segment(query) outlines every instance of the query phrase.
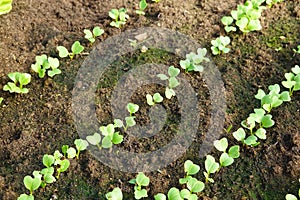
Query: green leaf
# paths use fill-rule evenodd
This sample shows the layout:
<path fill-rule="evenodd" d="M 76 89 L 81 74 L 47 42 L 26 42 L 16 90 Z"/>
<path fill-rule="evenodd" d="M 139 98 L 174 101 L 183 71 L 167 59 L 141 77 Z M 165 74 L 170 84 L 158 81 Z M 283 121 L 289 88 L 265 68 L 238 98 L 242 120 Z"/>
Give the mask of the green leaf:
<path fill-rule="evenodd" d="M 59 53 L 59 57 L 62 58 L 64 58 L 68 56 L 69 54 L 68 50 L 63 46 L 58 46 L 57 49 Z"/>
<path fill-rule="evenodd" d="M 265 115 L 262 119 L 262 127 L 267 128 L 271 127 L 276 123 L 271 119 L 272 117 L 272 115 L 268 114 L 269 115 Z"/>
<path fill-rule="evenodd" d="M 140 186 L 148 186 L 150 182 L 150 180 L 144 173 L 140 172 L 139 172 L 136 178 L 136 183 Z"/>
<path fill-rule="evenodd" d="M 187 188 L 189 189 L 191 193 L 197 193 L 203 191 L 203 190 L 205 187 L 205 186 L 203 182 L 199 181 L 195 178 L 192 178 L 188 180 L 187 184 Z"/>
<path fill-rule="evenodd" d="M 86 139 L 90 144 L 94 145 L 98 145 L 101 141 L 101 135 L 98 133 L 93 133 L 95 134 L 86 137 Z"/>
<path fill-rule="evenodd" d="M 285 91 L 281 93 L 279 99 L 283 101 L 291 101 L 291 99 L 290 95 L 288 91 Z"/>
<path fill-rule="evenodd" d="M 128 127 L 131 127 L 136 125 L 135 117 L 127 117 L 125 118 L 126 124 Z"/>
<path fill-rule="evenodd" d="M 101 36 L 104 32 L 104 30 L 97 26 L 93 28 L 93 35 L 96 37 Z"/>
<path fill-rule="evenodd" d="M 170 66 L 168 69 L 168 73 L 170 77 L 175 77 L 179 75 L 180 71 L 179 69 L 174 67 L 175 66 Z"/>
<path fill-rule="evenodd" d="M 259 138 L 264 140 L 265 138 L 266 140 L 266 130 L 263 128 L 259 128 L 255 133 L 255 135 Z"/>
<path fill-rule="evenodd" d="M 251 146 L 258 144 L 257 143 L 257 137 L 253 135 L 251 135 L 245 139 L 244 142 L 246 145 Z"/>
<path fill-rule="evenodd" d="M 49 167 L 50 167 L 54 164 L 55 160 L 54 156 L 52 155 L 45 154 L 43 157 L 43 162 L 44 166 Z"/>
<path fill-rule="evenodd" d="M 243 141 L 245 139 L 246 135 L 245 130 L 243 128 L 239 128 L 237 131 L 233 132 L 233 137 L 238 141 Z"/>
<path fill-rule="evenodd" d="M 71 49 L 71 50 L 73 53 L 74 54 L 80 54 L 84 49 L 84 48 L 80 43 L 79 41 L 75 41 L 72 46 Z"/>
<path fill-rule="evenodd" d="M 169 82 L 169 88 L 172 89 L 176 87 L 180 84 L 178 80 L 174 77 L 170 77 Z"/>
<path fill-rule="evenodd" d="M 74 158 L 76 155 L 76 149 L 72 147 L 70 147 L 67 151 L 67 158 Z"/>
<path fill-rule="evenodd" d="M 228 143 L 227 138 L 223 137 L 225 138 L 223 138 L 220 140 L 218 140 L 214 141 L 214 145 L 217 150 L 223 152 L 225 152 L 228 146 Z"/>
<path fill-rule="evenodd" d="M 187 175 L 193 175 L 198 173 L 200 169 L 200 167 L 192 162 L 193 161 L 188 160 L 186 162 L 185 160 L 184 166 L 184 170 Z"/>
<path fill-rule="evenodd" d="M 111 140 L 111 137 L 109 136 L 105 136 L 102 140 L 102 145 L 100 145 L 104 148 L 111 148 L 113 144 Z"/>
<path fill-rule="evenodd" d="M 117 187 L 118 188 L 114 188 L 113 191 L 110 192 L 106 194 L 106 199 L 109 200 L 121 200 L 123 199 L 123 195 L 121 189 Z"/>
<path fill-rule="evenodd" d="M 147 190 L 145 189 L 141 189 L 143 190 L 135 190 L 134 195 L 135 195 L 135 199 L 139 199 L 143 198 L 148 197 Z"/>
<path fill-rule="evenodd" d="M 69 160 L 67 159 L 62 160 L 60 163 L 60 167 L 56 170 L 59 172 L 64 172 L 69 168 L 70 164 Z"/>
<path fill-rule="evenodd" d="M 237 29 L 235 27 L 231 26 L 225 26 L 225 28 L 224 28 L 227 33 L 231 32 L 231 31 L 235 32 Z"/>
<path fill-rule="evenodd" d="M 74 142 L 75 145 L 77 150 L 80 151 L 82 151 L 86 149 L 88 145 L 88 142 L 85 140 L 80 139 L 76 139 Z"/>
<path fill-rule="evenodd" d="M 18 198 L 17 200 L 34 200 L 34 196 L 33 195 L 21 194 Z M 1 8 L 0 10 L 0 15 L 1 13 Z"/>
<path fill-rule="evenodd" d="M 159 103 L 163 101 L 163 97 L 158 93 L 155 93 L 153 96 L 153 98 L 154 102 Z"/>
<path fill-rule="evenodd" d="M 147 100 L 147 104 L 151 106 L 155 104 L 151 95 L 149 94 L 147 94 L 146 97 Z"/>
<path fill-rule="evenodd" d="M 298 74 L 300 74 L 300 67 L 298 65 L 294 65 L 296 66 L 292 68 L 292 72 L 297 75 Z M 299 44 L 299 48 L 300 50 L 300 46 Z"/>
<path fill-rule="evenodd" d="M 130 114 L 136 113 L 139 109 L 139 106 L 137 104 L 129 103 L 127 105 L 127 109 Z"/>
<path fill-rule="evenodd" d="M 221 166 L 226 167 L 230 165 L 234 162 L 234 159 L 231 157 L 226 153 L 222 153 L 220 157 L 220 162 Z"/>
<path fill-rule="evenodd" d="M 40 187 L 41 183 L 41 178 L 36 178 L 38 177 L 33 178 L 30 176 L 25 176 L 23 180 L 25 186 L 30 192 L 31 193 L 35 190 L 36 190 Z"/>
<path fill-rule="evenodd" d="M 233 158 L 238 158 L 240 155 L 240 146 L 239 145 L 235 145 L 231 147 L 230 146 L 228 153 L 229 156 Z"/>
<path fill-rule="evenodd" d="M 222 17 L 221 21 L 223 24 L 223 25 L 227 26 L 232 24 L 233 22 L 233 18 L 229 16 L 226 16 Z"/>
<path fill-rule="evenodd" d="M 291 194 L 287 194 L 285 197 L 286 200 L 298 200 L 297 197 Z"/>
<path fill-rule="evenodd" d="M 166 88 L 165 94 L 166 98 L 170 99 L 173 97 L 171 96 L 176 96 L 176 94 L 174 90 L 167 87 Z"/>
<path fill-rule="evenodd" d="M 188 189 L 182 189 L 180 192 L 180 196 L 185 199 L 190 199 L 191 193 Z"/>
<path fill-rule="evenodd" d="M 120 144 L 123 140 L 123 136 L 118 133 L 120 132 L 116 132 L 113 134 L 112 143 L 115 144 Z"/>
<path fill-rule="evenodd" d="M 60 64 L 58 59 L 56 58 L 49 57 L 48 60 L 49 66 L 53 69 L 54 69 L 58 68 Z"/>
<path fill-rule="evenodd" d="M 47 72 L 48 76 L 52 78 L 52 77 L 56 75 L 61 74 L 61 70 L 56 68 L 57 69 L 50 70 Z"/>
<path fill-rule="evenodd" d="M 117 9 L 111 9 L 113 10 L 109 11 L 109 16 L 113 19 L 115 20 L 118 19 L 119 15 L 119 10 Z"/>
<path fill-rule="evenodd" d="M 266 96 L 265 92 L 261 89 L 259 89 L 257 95 L 256 93 L 255 98 L 261 100 L 262 98 Z"/>
<path fill-rule="evenodd" d="M 85 34 L 85 38 L 89 40 L 91 42 L 93 42 L 89 39 L 95 39 L 93 37 L 93 33 L 89 30 L 88 29 L 84 29 L 84 31 L 83 31 Z"/>
<path fill-rule="evenodd" d="M 119 119 L 115 119 L 114 122 L 114 127 L 119 128 L 123 127 L 123 121 Z"/>
<path fill-rule="evenodd" d="M 0 5 L 0 15 L 6 14 L 10 12 L 12 8 L 12 0 L 1 0 Z"/>
<path fill-rule="evenodd" d="M 181 198 L 179 189 L 175 188 L 176 187 L 172 187 L 168 192 L 168 196 L 167 194 L 169 200 L 183 200 L 185 199 Z"/>
<path fill-rule="evenodd" d="M 219 166 L 219 165 L 216 161 L 215 163 L 215 158 L 210 155 L 207 155 L 206 157 L 205 164 L 205 168 L 208 173 L 214 173 L 218 170 Z"/>
<path fill-rule="evenodd" d="M 154 200 L 167 200 L 166 196 L 164 194 L 160 193 L 159 193 L 154 196 Z"/>
<path fill-rule="evenodd" d="M 169 78 L 164 74 L 159 74 L 156 76 L 162 80 L 168 80 Z"/>

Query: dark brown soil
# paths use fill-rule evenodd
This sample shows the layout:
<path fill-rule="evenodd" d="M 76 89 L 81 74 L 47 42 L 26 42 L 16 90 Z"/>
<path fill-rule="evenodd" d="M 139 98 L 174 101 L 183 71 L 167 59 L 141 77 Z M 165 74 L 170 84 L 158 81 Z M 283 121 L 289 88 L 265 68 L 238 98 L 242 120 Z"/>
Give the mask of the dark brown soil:
<path fill-rule="evenodd" d="M 145 16 L 135 16 L 134 11 L 138 5 L 138 0 L 93 1 L 73 0 L 58 1 L 16 0 L 13 4 L 13 9 L 9 14 L 0 16 L 0 78 L 0 89 L 8 82 L 7 74 L 14 71 L 29 72 L 36 55 L 46 54 L 57 58 L 56 45 L 63 45 L 69 47 L 77 39 L 87 47 L 88 43 L 83 37 L 83 29 L 99 26 L 105 29 L 105 34 L 98 39 L 98 43 L 123 31 L 146 26 L 166 28 L 179 31 L 192 37 L 209 50 L 211 40 L 225 34 L 220 19 L 243 1 L 237 0 L 222 1 L 208 0 L 191 1 L 181 0 L 163 0 L 158 4 L 150 3 Z M 0 199 L 6 200 L 15 199 L 22 193 L 27 192 L 23 184 L 23 177 L 42 168 L 42 156 L 46 153 L 50 154 L 65 144 L 71 145 L 78 136 L 74 124 L 71 107 L 73 83 L 78 70 L 85 57 L 79 56 L 72 61 L 64 59 L 61 63 L 62 74 L 52 78 L 39 79 L 35 74 L 29 86 L 30 94 L 10 94 L 1 90 L 0 96 L 5 99 L 0 108 Z M 293 53 L 292 49 L 299 45 L 300 27 L 300 0 L 287 0 L 264 11 L 261 19 L 263 31 L 248 34 L 236 33 L 228 34 L 232 39 L 231 50 L 229 54 L 214 57 L 213 60 L 221 72 L 226 91 L 227 108 L 225 129 L 232 124 L 235 130 L 254 108 L 260 105 L 254 97 L 258 88 L 266 90 L 268 85 L 282 82 L 285 73 L 296 64 L 300 64 L 300 56 Z M 271 112 L 277 124 L 269 130 L 267 139 L 257 148 L 242 148 L 241 157 L 231 166 L 223 170 L 214 177 L 216 183 L 207 186 L 201 198 L 208 199 L 284 199 L 285 194 L 290 192 L 295 193 L 299 185 L 298 180 L 300 176 L 300 99 L 299 92 L 295 92 L 291 102 L 287 103 Z M 90 153 L 84 152 L 78 160 L 72 160 L 70 169 L 55 183 L 35 192 L 36 199 L 76 199 L 105 199 L 104 194 L 115 187 L 120 187 L 125 194 L 125 199 L 132 199 L 133 187 L 127 182 L 136 175 L 114 170 L 100 163 Z M 159 192 L 166 192 L 172 186 L 179 187 L 178 179 L 184 175 L 183 164 L 186 159 L 191 159 L 203 168 L 203 160 L 196 157 L 201 139 L 201 133 L 207 131 L 208 121 L 204 120 L 199 123 L 199 134 L 189 151 L 160 172 L 147 173 L 151 180 L 149 191 L 150 197 Z M 126 68 L 128 63 L 132 66 L 144 63 L 151 63 L 155 60 L 165 64 L 178 66 L 178 58 L 172 55 L 150 50 L 145 54 L 136 53 L 123 59 L 121 63 L 114 63 L 121 69 Z M 103 79 L 97 91 L 97 114 L 102 124 L 111 123 L 108 97 L 111 91 L 111 86 L 116 80 L 116 76 L 107 76 L 107 79 Z M 162 136 L 141 141 L 128 137 L 123 147 L 137 152 L 156 148 L 168 142 Z M 209 115 L 209 104 L 207 90 L 201 76 L 194 74 L 187 74 L 189 79 L 201 99 L 201 114 L 203 118 Z M 131 17 L 126 25 L 120 30 L 109 26 L 110 21 L 108 10 L 126 6 Z M 146 106 L 145 99 L 141 100 L 147 92 L 164 91 L 160 87 L 153 85 L 137 91 L 132 101 L 141 103 L 141 107 Z M 171 113 L 175 113 L 174 119 L 169 120 L 175 123 L 178 120 L 176 102 L 167 101 L 162 105 Z M 137 115 L 138 123 L 148 123 L 147 111 L 144 107 Z M 172 128 L 171 124 L 165 135 L 172 136 Z M 230 143 L 234 142 L 233 138 L 225 133 L 222 133 L 230 138 Z M 115 74 L 119 71 L 112 71 L 108 73 Z M 85 52 L 92 50 L 88 47 Z M 199 178 L 204 178 L 200 173 Z"/>

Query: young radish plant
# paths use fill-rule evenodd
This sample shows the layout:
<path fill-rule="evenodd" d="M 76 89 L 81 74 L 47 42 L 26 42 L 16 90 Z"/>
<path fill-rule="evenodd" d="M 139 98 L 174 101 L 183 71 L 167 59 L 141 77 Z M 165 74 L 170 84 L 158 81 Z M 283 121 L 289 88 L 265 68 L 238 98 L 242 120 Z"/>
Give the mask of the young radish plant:
<path fill-rule="evenodd" d="M 202 65 L 202 62 L 210 62 L 209 58 L 205 57 L 207 53 L 207 49 L 205 48 L 202 49 L 200 48 L 197 49 L 197 54 L 193 52 L 190 53 L 186 55 L 186 59 L 185 60 L 181 60 L 180 63 L 181 68 L 185 70 L 185 72 L 195 71 L 198 72 L 203 72 L 204 68 Z"/>
<path fill-rule="evenodd" d="M 14 73 L 9 73 L 8 76 L 13 82 L 9 82 L 5 85 L 4 85 L 3 89 L 4 91 L 8 91 L 11 93 L 28 93 L 29 91 L 29 89 L 28 88 L 24 88 L 23 86 L 29 84 L 31 81 L 31 75 L 27 73 L 13 72 Z"/>
<path fill-rule="evenodd" d="M 231 50 L 230 49 L 226 47 L 226 46 L 230 44 L 230 38 L 227 36 L 221 36 L 217 38 L 216 39 L 211 41 L 212 47 L 211 46 L 212 54 L 214 55 L 218 55 L 222 53 L 227 53 Z"/>
<path fill-rule="evenodd" d="M 289 95 L 292 96 L 294 91 L 296 91 L 300 90 L 300 68 L 297 64 L 293 69 L 292 67 L 292 72 L 286 73 L 285 74 L 286 81 L 282 81 L 282 85 L 286 88 L 289 89 Z"/>
<path fill-rule="evenodd" d="M 129 15 L 127 13 L 126 15 L 127 11 L 125 8 L 122 8 L 118 9 L 111 9 L 113 10 L 109 11 L 109 15 L 114 21 L 111 22 L 110 25 L 111 26 L 119 28 L 121 28 L 121 26 L 126 24 L 127 19 L 129 19 Z"/>
<path fill-rule="evenodd" d="M 136 10 L 136 14 L 141 15 L 145 15 L 144 9 L 145 10 L 147 8 L 147 4 L 146 0 L 141 0 L 139 4 L 139 10 Z"/>
<path fill-rule="evenodd" d="M 146 95 L 147 103 L 148 105 L 152 106 L 156 104 L 157 103 L 161 103 L 163 101 L 163 97 L 158 93 L 156 93 L 152 96 L 149 94 Z"/>
<path fill-rule="evenodd" d="M 58 46 L 57 49 L 59 53 L 59 57 L 62 58 L 69 57 L 71 61 L 74 57 L 74 56 L 80 54 L 84 49 L 84 48 L 80 43 L 79 41 L 75 41 L 72 45 L 71 48 L 71 52 L 69 52 L 67 48 L 63 46 Z"/>
<path fill-rule="evenodd" d="M 141 187 L 147 187 L 149 185 L 150 181 L 149 177 L 147 177 L 144 173 L 140 172 L 139 172 L 135 179 L 130 180 L 129 183 L 134 184 L 134 193 L 135 199 L 139 199 L 148 197 L 147 190 Z"/>
<path fill-rule="evenodd" d="M 58 59 L 57 58 L 47 57 L 48 56 L 44 54 L 40 56 L 36 56 L 35 60 L 37 62 L 31 65 L 31 69 L 35 72 L 38 73 L 39 78 L 44 78 L 47 70 L 47 72 L 48 76 L 52 78 L 54 76 L 58 74 L 61 74 L 61 70 L 59 68 L 58 70 L 59 64 L 60 64 Z"/>
<path fill-rule="evenodd" d="M 171 96 L 176 96 L 174 89 L 176 87 L 180 84 L 177 78 L 176 78 L 179 74 L 180 72 L 181 71 L 173 66 L 170 66 L 168 69 L 168 75 L 162 74 L 158 74 L 157 77 L 158 77 L 162 80 L 168 80 L 168 86 L 166 87 L 165 94 L 166 98 L 170 99 L 173 97 Z"/>
<path fill-rule="evenodd" d="M 93 44 L 95 42 L 97 37 L 101 36 L 104 32 L 105 31 L 98 26 L 97 26 L 95 27 L 94 27 L 92 31 L 88 29 L 84 29 L 85 38 L 88 40 L 89 40 L 90 44 Z"/>

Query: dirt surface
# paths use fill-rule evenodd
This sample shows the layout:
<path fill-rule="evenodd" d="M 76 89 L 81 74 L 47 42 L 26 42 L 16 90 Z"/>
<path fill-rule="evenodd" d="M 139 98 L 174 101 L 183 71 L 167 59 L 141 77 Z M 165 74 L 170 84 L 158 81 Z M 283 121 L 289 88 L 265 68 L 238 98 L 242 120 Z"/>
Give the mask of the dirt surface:
<path fill-rule="evenodd" d="M 13 2 L 13 9 L 9 14 L 0 16 L 0 90 L 8 82 L 7 74 L 14 71 L 29 72 L 36 55 L 46 54 L 57 58 L 56 45 L 63 45 L 69 47 L 76 39 L 86 46 L 86 53 L 92 49 L 84 38 L 83 29 L 99 26 L 105 29 L 105 34 L 97 39 L 98 43 L 123 31 L 141 27 L 161 27 L 179 31 L 192 37 L 209 50 L 211 40 L 225 33 L 220 19 L 243 1 L 235 0 L 224 1 L 206 0 L 193 1 L 187 0 L 161 0 L 160 4 L 149 3 L 145 16 L 137 16 L 134 12 L 138 5 L 138 0 L 94 1 L 72 0 L 59 1 L 17 0 Z M 42 156 L 46 153 L 50 154 L 65 144 L 71 145 L 78 136 L 74 125 L 71 106 L 73 85 L 76 74 L 86 56 L 79 56 L 71 61 L 64 59 L 61 63 L 62 74 L 52 79 L 48 78 L 40 79 L 35 74 L 29 86 L 30 94 L 10 94 L 1 90 L 0 95 L 4 100 L 0 109 L 0 199 L 6 200 L 15 199 L 22 193 L 27 192 L 23 184 L 23 177 L 42 168 Z M 263 31 L 246 34 L 238 33 L 229 34 L 232 40 L 230 53 L 212 58 L 221 72 L 226 92 L 227 107 L 225 128 L 232 124 L 235 130 L 254 108 L 258 107 L 259 103 L 254 97 L 259 87 L 266 91 L 268 85 L 282 82 L 285 73 L 296 64 L 300 64 L 300 56 L 293 53 L 292 49 L 299 45 L 300 27 L 300 1 L 286 1 L 264 11 L 261 20 Z M 292 98 L 292 102 L 286 103 L 271 112 L 277 125 L 269 129 L 267 139 L 257 148 L 242 148 L 241 157 L 231 166 L 223 170 L 214 177 L 215 183 L 207 186 L 206 190 L 199 197 L 204 199 L 284 199 L 285 194 L 290 192 L 295 193 L 299 185 L 298 180 L 300 176 L 300 97 L 298 91 Z M 36 199 L 105 199 L 104 194 L 116 186 L 121 187 L 125 195 L 125 199 L 132 199 L 133 187 L 127 182 L 136 175 L 114 170 L 100 163 L 90 153 L 84 152 L 79 160 L 72 160 L 70 169 L 57 182 L 35 192 Z M 204 169 L 203 160 L 197 157 L 198 147 L 202 140 L 202 133 L 206 131 L 208 125 L 209 105 L 207 90 L 201 76 L 188 73 L 187 77 L 199 94 L 202 120 L 199 124 L 198 136 L 189 150 L 180 158 L 158 172 L 147 173 L 151 180 L 149 192 L 150 197 L 159 192 L 166 192 L 172 186 L 179 187 L 178 179 L 184 176 L 183 164 L 186 159 L 190 159 L 197 163 Z M 136 53 L 123 58 L 121 63 L 114 63 L 116 71 L 107 72 L 107 77 L 100 81 L 97 93 L 97 113 L 99 121 L 105 124 L 111 122 L 108 98 L 115 80 L 115 73 L 130 66 L 157 61 L 164 64 L 177 66 L 180 59 L 164 52 L 150 50 L 143 54 Z M 137 152 L 150 150 L 168 142 L 163 136 L 140 141 L 126 136 L 123 148 Z M 109 26 L 110 21 L 108 10 L 126 6 L 131 17 L 121 30 Z M 140 107 L 147 106 L 143 97 L 147 92 L 164 91 L 161 87 L 152 85 L 137 91 L 131 101 L 142 103 Z M 172 131 L 178 119 L 176 102 L 166 101 L 163 105 L 169 112 L 175 114 L 169 121 L 173 122 L 164 134 L 172 137 Z M 145 125 L 148 121 L 146 109 L 142 109 L 137 115 L 138 123 Z M 234 139 L 225 133 L 221 134 L 228 136 L 233 145 Z M 199 174 L 199 178 L 203 179 L 203 175 Z"/>

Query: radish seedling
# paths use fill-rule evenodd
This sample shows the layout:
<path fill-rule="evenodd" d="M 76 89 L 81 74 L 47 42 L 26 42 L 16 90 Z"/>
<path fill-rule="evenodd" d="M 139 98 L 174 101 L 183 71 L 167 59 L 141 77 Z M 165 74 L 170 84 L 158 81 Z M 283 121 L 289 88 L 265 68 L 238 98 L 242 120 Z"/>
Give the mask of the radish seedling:
<path fill-rule="evenodd" d="M 80 139 L 76 139 L 74 142 L 75 145 L 77 150 L 76 158 L 78 159 L 79 157 L 80 152 L 86 149 L 88 145 L 88 142 L 84 140 Z"/>
<path fill-rule="evenodd" d="M 293 49 L 294 52 L 300 54 L 300 44 L 299 46 L 298 44 L 297 49 Z"/>
<path fill-rule="evenodd" d="M 127 105 L 127 109 L 130 114 L 130 116 L 126 117 L 125 118 L 126 126 L 122 126 L 124 127 L 124 131 L 126 131 L 128 127 L 131 127 L 136 125 L 135 118 L 136 117 L 132 115 L 137 112 L 139 110 L 139 106 L 137 104 L 129 103 Z"/>
<path fill-rule="evenodd" d="M 177 94 L 174 92 L 176 91 L 172 90 L 180 84 L 178 80 L 176 78 L 179 74 L 180 72 L 181 71 L 173 66 L 170 66 L 168 69 L 168 76 L 164 74 L 158 74 L 157 77 L 158 77 L 162 80 L 168 80 L 168 86 L 166 87 L 165 94 L 166 98 L 170 99 Z"/>
<path fill-rule="evenodd" d="M 134 187 L 135 193 L 134 191 L 135 199 L 139 199 L 143 198 L 148 197 L 147 191 L 146 189 L 142 189 L 143 185 L 145 187 L 149 185 L 150 181 L 150 180 L 144 173 L 140 172 L 139 172 L 135 179 L 130 180 L 129 183 L 136 185 Z"/>
<path fill-rule="evenodd" d="M 181 60 L 180 63 L 181 68 L 185 70 L 185 72 L 194 71 L 199 72 L 203 72 L 204 68 L 202 65 L 202 62 L 210 62 L 209 58 L 205 57 L 207 53 L 207 49 L 205 48 L 202 49 L 200 48 L 197 49 L 197 54 L 196 54 L 193 52 L 190 53 L 186 55 L 186 59 L 185 60 Z"/>
<path fill-rule="evenodd" d="M 58 70 L 59 64 L 59 60 L 56 58 L 48 57 L 44 54 L 40 56 L 36 56 L 36 63 L 31 65 L 31 69 L 35 72 L 39 74 L 37 75 L 41 78 L 44 78 L 45 75 L 47 70 L 48 70 L 47 75 L 48 73 L 48 76 L 52 77 L 58 74 L 61 74 L 61 70 L 59 68 Z"/>
<path fill-rule="evenodd" d="M 221 167 L 226 167 L 232 164 L 233 164 L 235 158 L 238 158 L 240 154 L 239 151 L 239 146 L 237 145 L 233 146 L 229 149 L 228 154 L 226 151 L 228 147 L 228 142 L 227 138 L 222 138 L 222 139 L 214 141 L 214 145 L 217 150 L 222 152 L 222 153 L 219 159 L 220 167 L 218 170 L 220 170 Z"/>
<path fill-rule="evenodd" d="M 205 166 L 206 172 L 204 172 L 204 175 L 206 179 L 206 182 L 209 182 L 214 183 L 214 181 L 211 177 L 210 179 L 210 174 L 217 172 L 217 170 L 218 170 L 220 166 L 219 163 L 216 162 L 214 157 L 210 156 L 212 155 L 207 155 L 206 158 L 205 162 Z"/>
<path fill-rule="evenodd" d="M 183 184 L 187 183 L 190 178 L 192 178 L 191 175 L 194 175 L 198 173 L 200 169 L 200 167 L 192 162 L 193 161 L 187 160 L 186 160 L 184 164 L 185 177 L 180 179 L 179 178 L 179 183 L 182 184 Z"/>
<path fill-rule="evenodd" d="M 97 26 L 96 27 L 95 26 L 91 32 L 89 29 L 84 29 L 85 37 L 86 39 L 90 41 L 91 44 L 95 42 L 96 38 L 97 37 L 101 36 L 104 32 L 104 30 Z"/>
<path fill-rule="evenodd" d="M 275 108 L 281 105 L 283 102 L 290 101 L 291 99 L 288 91 L 283 91 L 285 92 L 280 93 L 280 86 L 277 84 L 273 85 L 271 85 L 267 88 L 270 90 L 269 94 L 267 94 L 261 89 L 259 89 L 257 95 L 256 93 L 255 98 L 261 100 L 261 105 L 268 113 L 273 109 L 271 108 Z"/>
<path fill-rule="evenodd" d="M 113 21 L 109 24 L 114 27 L 120 28 L 122 25 L 126 24 L 127 19 L 129 19 L 129 15 L 127 13 L 126 15 L 127 11 L 125 8 L 120 8 L 119 10 L 117 9 L 111 9 L 113 10 L 109 11 L 109 15 L 114 21 Z"/>
<path fill-rule="evenodd" d="M 225 31 L 227 32 L 236 31 L 236 27 L 230 25 L 232 24 L 234 19 L 233 18 L 228 16 L 224 16 L 221 20 L 221 21 L 223 24 L 224 26 L 225 24 Z"/>
<path fill-rule="evenodd" d="M 163 101 L 163 97 L 158 93 L 156 93 L 152 96 L 149 94 L 146 95 L 147 103 L 148 105 L 152 106 L 156 103 L 159 103 Z"/>
<path fill-rule="evenodd" d="M 12 0 L 1 0 L 0 3 L 0 15 L 2 15 L 10 12 L 12 8 Z"/>
<path fill-rule="evenodd" d="M 297 64 L 293 69 L 292 67 L 292 72 L 288 73 L 285 73 L 285 75 L 286 81 L 282 81 L 282 84 L 284 87 L 289 89 L 289 95 L 292 96 L 293 92 L 296 91 L 300 90 L 300 68 Z"/>
<path fill-rule="evenodd" d="M 230 38 L 227 36 L 223 37 L 225 36 L 221 36 L 217 38 L 216 39 L 211 41 L 211 43 L 213 46 L 211 48 L 212 52 L 214 55 L 218 55 L 222 53 L 223 51 L 223 53 L 227 53 L 231 50 L 230 49 L 226 47 L 226 46 L 230 44 Z"/>
<path fill-rule="evenodd" d="M 33 173 L 34 177 L 33 179 L 30 175 L 29 177 L 29 175 L 24 177 L 23 181 L 26 188 L 30 191 L 30 195 L 32 195 L 34 190 L 37 190 L 40 186 L 42 182 L 41 180 L 41 176 L 38 172 L 34 171 Z"/>
<path fill-rule="evenodd" d="M 106 194 L 106 199 L 109 200 L 121 200 L 123 199 L 123 195 L 121 189 L 117 187 L 118 188 L 114 188 L 113 191 L 110 192 Z"/>
<path fill-rule="evenodd" d="M 76 54 L 77 55 L 80 54 L 84 49 L 84 48 L 80 43 L 79 41 L 75 41 L 72 45 L 71 50 L 73 52 L 69 52 L 67 48 L 63 46 L 58 46 L 57 49 L 59 53 L 59 57 L 64 58 L 70 56 L 68 57 L 72 60 Z"/>
<path fill-rule="evenodd" d="M 29 84 L 31 81 L 31 75 L 27 73 L 13 72 L 14 73 L 9 73 L 8 76 L 13 82 L 9 82 L 5 85 L 4 85 L 3 89 L 4 91 L 8 91 L 11 93 L 28 93 L 29 91 L 29 89 L 27 88 L 23 88 L 23 86 Z"/>
<path fill-rule="evenodd" d="M 136 13 L 139 15 L 145 15 L 144 9 L 145 10 L 147 8 L 147 4 L 146 0 L 141 0 L 139 4 L 139 10 L 136 10 Z"/>
<path fill-rule="evenodd" d="M 106 126 L 101 126 L 99 129 L 104 137 L 102 140 L 102 142 L 101 147 L 106 148 L 111 148 L 113 144 L 120 144 L 123 140 L 123 136 L 118 133 L 120 132 L 115 132 L 115 126 L 112 124 L 110 124 Z M 96 135 L 96 139 L 98 139 L 100 137 Z"/>

